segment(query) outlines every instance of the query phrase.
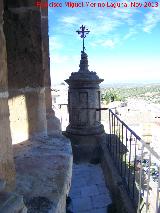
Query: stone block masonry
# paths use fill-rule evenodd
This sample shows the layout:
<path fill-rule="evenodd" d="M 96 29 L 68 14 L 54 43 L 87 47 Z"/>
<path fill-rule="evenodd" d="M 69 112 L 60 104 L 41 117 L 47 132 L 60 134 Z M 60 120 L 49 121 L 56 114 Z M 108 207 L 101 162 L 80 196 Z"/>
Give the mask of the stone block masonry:
<path fill-rule="evenodd" d="M 12 148 L 11 136 L 10 131 L 9 115 L 8 98 L 8 82 L 7 75 L 8 77 L 7 68 L 6 55 L 7 57 L 6 50 L 6 43 L 4 34 L 3 29 L 3 0 L 0 4 L 0 180 L 5 180 L 6 184 L 6 190 L 10 190 L 14 187 L 15 181 L 15 171 L 13 159 Z"/>
<path fill-rule="evenodd" d="M 47 134 L 46 102 L 47 104 L 47 109 L 51 107 L 48 87 L 50 86 L 49 65 L 48 33 L 45 26 L 49 23 L 43 20 L 48 20 L 48 14 L 43 14 L 43 19 L 42 17 L 41 11 L 33 7 L 29 7 L 33 2 L 29 1 L 25 6 L 21 1 L 16 1 L 13 5 L 10 1 L 7 9 L 5 10 L 4 17 L 4 30 L 6 38 L 7 48 L 8 79 L 9 99 L 10 120 L 12 143 L 18 143 L 28 139 L 34 135 Z"/>

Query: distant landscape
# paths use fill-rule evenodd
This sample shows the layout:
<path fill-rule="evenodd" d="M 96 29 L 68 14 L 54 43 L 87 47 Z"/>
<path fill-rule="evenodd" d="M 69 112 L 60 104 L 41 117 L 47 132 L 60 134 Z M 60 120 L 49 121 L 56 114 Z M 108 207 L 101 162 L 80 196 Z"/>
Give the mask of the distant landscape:
<path fill-rule="evenodd" d="M 114 101 L 127 101 L 128 98 L 132 98 L 144 100 L 148 103 L 151 103 L 160 104 L 160 84 L 146 84 L 142 85 L 130 84 L 124 84 L 120 85 L 116 85 L 118 86 L 113 85 L 107 86 L 103 85 L 102 89 L 101 87 L 102 99 L 112 98 L 110 97 L 113 96 L 115 97 Z"/>

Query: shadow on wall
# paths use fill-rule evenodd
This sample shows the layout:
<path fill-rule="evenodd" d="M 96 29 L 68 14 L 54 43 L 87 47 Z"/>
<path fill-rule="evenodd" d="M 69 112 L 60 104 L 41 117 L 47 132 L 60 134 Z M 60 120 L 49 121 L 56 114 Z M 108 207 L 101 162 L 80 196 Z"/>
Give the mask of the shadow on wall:
<path fill-rule="evenodd" d="M 32 8 L 26 8 L 32 3 L 25 3 L 18 0 L 14 2 L 14 4 L 10 1 L 4 1 L 5 6 L 4 19 L 4 31 L 6 39 L 7 54 L 8 74 L 9 101 L 10 121 L 11 131 L 11 135 L 13 143 L 18 143 L 26 140 L 33 135 L 38 134 L 47 134 L 47 119 L 52 117 L 52 122 L 50 120 L 49 123 L 50 129 L 54 129 L 54 124 L 52 127 L 51 125 L 56 118 L 54 118 L 53 112 L 47 112 L 47 117 L 46 119 L 46 94 L 45 84 L 46 72 L 50 72 L 44 69 L 44 64 L 49 62 L 49 58 L 48 53 L 46 50 L 47 57 L 48 55 L 47 61 L 43 61 L 42 44 L 43 42 L 41 22 L 41 12 L 39 9 L 35 10 Z M 54 122 L 58 123 L 58 119 Z"/>

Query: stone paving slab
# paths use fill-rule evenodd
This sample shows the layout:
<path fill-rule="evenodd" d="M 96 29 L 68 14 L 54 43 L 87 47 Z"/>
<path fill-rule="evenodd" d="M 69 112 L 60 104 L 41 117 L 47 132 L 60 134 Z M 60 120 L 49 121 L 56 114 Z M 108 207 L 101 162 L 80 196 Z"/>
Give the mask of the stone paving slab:
<path fill-rule="evenodd" d="M 87 163 L 82 163 L 84 164 L 74 164 L 73 167 L 73 171 L 71 188 L 69 196 L 71 197 L 72 201 L 72 209 L 73 213 L 107 213 L 107 206 L 112 202 L 111 199 L 110 194 L 105 184 L 105 182 L 102 170 L 99 164 L 95 165 Z"/>

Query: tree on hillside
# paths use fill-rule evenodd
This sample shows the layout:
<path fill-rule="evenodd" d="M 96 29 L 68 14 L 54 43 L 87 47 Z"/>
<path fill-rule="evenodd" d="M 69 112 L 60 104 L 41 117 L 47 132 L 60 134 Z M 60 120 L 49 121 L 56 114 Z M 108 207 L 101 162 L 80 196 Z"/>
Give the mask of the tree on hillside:
<path fill-rule="evenodd" d="M 122 99 L 123 98 L 119 95 L 121 94 L 118 94 L 114 89 L 110 89 L 108 90 L 103 94 L 102 99 L 103 100 L 107 103 L 105 104 L 107 104 L 114 101 L 121 101 Z"/>

